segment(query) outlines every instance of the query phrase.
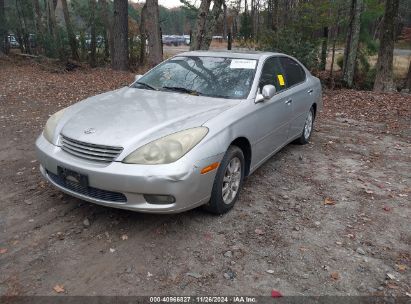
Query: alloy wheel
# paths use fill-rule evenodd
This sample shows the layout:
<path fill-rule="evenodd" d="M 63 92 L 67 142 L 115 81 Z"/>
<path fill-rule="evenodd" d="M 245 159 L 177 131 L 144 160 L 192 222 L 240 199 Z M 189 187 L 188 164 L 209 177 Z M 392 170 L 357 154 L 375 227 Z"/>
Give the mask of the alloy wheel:
<path fill-rule="evenodd" d="M 223 179 L 222 194 L 223 202 L 228 205 L 234 200 L 239 190 L 241 179 L 241 162 L 238 157 L 234 157 L 229 163 L 225 170 L 224 178 Z"/>
<path fill-rule="evenodd" d="M 312 131 L 313 123 L 313 115 L 312 111 L 309 111 L 305 124 L 304 129 L 304 135 L 305 139 L 308 139 L 310 136 Z"/>

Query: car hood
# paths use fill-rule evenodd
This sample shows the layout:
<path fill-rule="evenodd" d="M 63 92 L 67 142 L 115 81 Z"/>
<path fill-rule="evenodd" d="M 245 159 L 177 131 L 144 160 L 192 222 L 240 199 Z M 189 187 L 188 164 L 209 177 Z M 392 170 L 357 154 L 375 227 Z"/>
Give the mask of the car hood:
<path fill-rule="evenodd" d="M 240 102 L 239 100 L 222 99 L 170 92 L 146 90 L 125 87 L 121 89 L 95 96 L 68 108 L 60 122 L 60 133 L 70 138 L 85 142 L 101 145 L 127 147 L 131 145 L 141 145 L 166 135 L 190 128 L 200 126 L 208 120 Z"/>

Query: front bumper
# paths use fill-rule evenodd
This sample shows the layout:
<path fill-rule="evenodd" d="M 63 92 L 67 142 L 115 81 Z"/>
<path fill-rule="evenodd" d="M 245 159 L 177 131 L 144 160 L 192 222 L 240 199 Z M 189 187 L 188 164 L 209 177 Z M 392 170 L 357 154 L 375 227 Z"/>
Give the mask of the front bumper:
<path fill-rule="evenodd" d="M 210 198 L 216 170 L 210 172 L 206 174 L 200 174 L 201 169 L 212 163 L 221 161 L 223 154 L 188 163 L 182 159 L 172 164 L 160 165 L 135 165 L 118 162 L 105 163 L 93 162 L 78 158 L 65 152 L 59 147 L 51 144 L 41 135 L 36 142 L 36 150 L 40 165 L 41 172 L 47 180 L 62 191 L 71 195 L 90 202 L 110 207 L 150 213 L 176 213 L 185 211 L 207 203 Z M 69 189 L 56 182 L 54 178 L 57 174 L 57 167 L 62 167 L 88 176 L 89 186 L 98 190 L 115 192 L 123 194 L 126 198 L 126 202 L 121 202 L 92 197 L 80 192 Z M 170 195 L 175 198 L 175 202 L 171 204 L 150 204 L 144 198 L 143 194 L 164 195 Z"/>

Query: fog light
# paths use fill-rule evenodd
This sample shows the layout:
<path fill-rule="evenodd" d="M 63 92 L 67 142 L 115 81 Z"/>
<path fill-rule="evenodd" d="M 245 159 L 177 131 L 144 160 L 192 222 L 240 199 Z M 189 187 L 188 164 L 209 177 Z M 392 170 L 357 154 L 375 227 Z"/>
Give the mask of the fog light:
<path fill-rule="evenodd" d="M 171 204 L 175 202 L 175 198 L 173 196 L 169 195 L 158 195 L 144 194 L 144 197 L 147 202 L 151 204 Z"/>

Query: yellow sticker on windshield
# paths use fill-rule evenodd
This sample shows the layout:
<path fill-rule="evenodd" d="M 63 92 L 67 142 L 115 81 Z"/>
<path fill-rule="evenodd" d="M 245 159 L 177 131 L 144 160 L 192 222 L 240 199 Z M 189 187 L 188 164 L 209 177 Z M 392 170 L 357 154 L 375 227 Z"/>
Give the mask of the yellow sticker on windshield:
<path fill-rule="evenodd" d="M 280 87 L 281 86 L 285 86 L 285 83 L 283 75 L 279 74 L 280 75 L 277 75 Z"/>

